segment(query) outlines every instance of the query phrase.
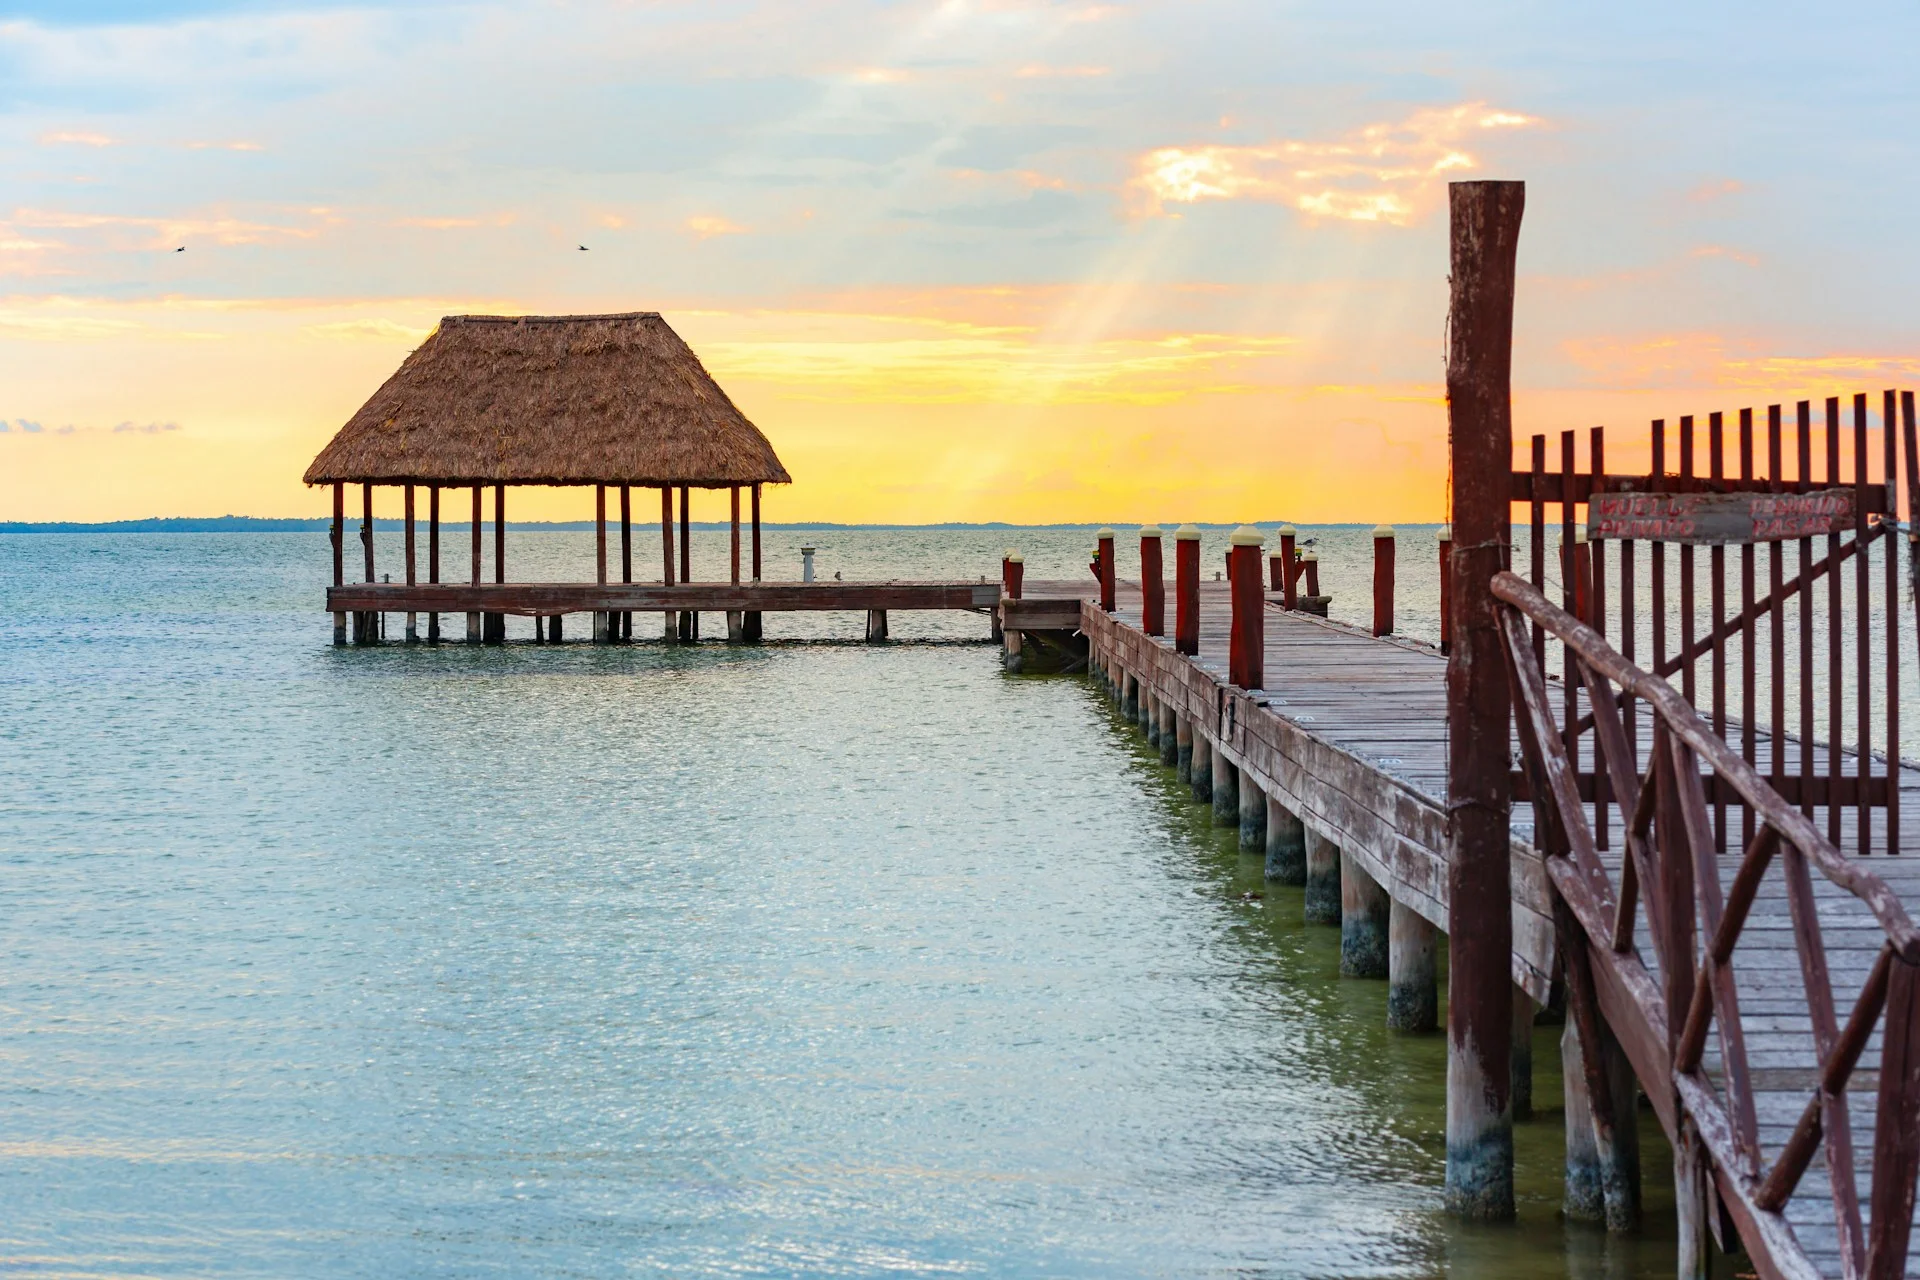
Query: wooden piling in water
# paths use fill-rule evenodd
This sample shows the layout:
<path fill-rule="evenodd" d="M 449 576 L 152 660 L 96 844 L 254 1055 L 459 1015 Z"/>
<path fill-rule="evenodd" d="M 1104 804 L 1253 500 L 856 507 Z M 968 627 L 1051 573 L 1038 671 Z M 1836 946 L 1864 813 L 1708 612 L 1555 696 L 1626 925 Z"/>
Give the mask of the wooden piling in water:
<path fill-rule="evenodd" d="M 865 636 L 866 642 L 872 644 L 885 643 L 888 639 L 888 617 L 886 609 L 869 609 L 867 613 Z"/>
<path fill-rule="evenodd" d="M 1178 764 L 1179 748 L 1177 733 L 1178 716 L 1170 703 L 1162 702 L 1159 707 L 1160 718 L 1159 731 L 1159 744 L 1161 764 L 1168 767 L 1174 767 Z"/>
<path fill-rule="evenodd" d="M 673 509 L 673 489 L 663 485 L 660 490 L 661 500 L 661 520 L 663 563 L 663 584 L 669 586 L 674 585 L 676 580 L 676 558 L 674 540 Z M 668 610 L 664 615 L 664 638 L 670 642 L 678 638 L 678 612 Z"/>
<path fill-rule="evenodd" d="M 1196 732 L 1191 735 L 1191 749 L 1188 779 L 1191 791 L 1196 802 L 1210 804 L 1213 796 L 1213 773 L 1214 753 L 1212 747 L 1203 734 Z"/>
<path fill-rule="evenodd" d="M 1510 708 L 1505 663 L 1492 606 L 1491 581 L 1504 567 L 1510 533 L 1509 491 L 1512 457 L 1510 382 L 1516 247 L 1524 206 L 1524 184 L 1492 181 L 1450 183 L 1450 296 L 1447 377 L 1451 474 L 1453 478 L 1452 643 L 1447 672 L 1449 963 L 1446 1204 L 1459 1217 L 1504 1221 L 1514 1216 L 1511 1089 L 1512 935 L 1510 868 Z"/>
<path fill-rule="evenodd" d="M 1231 629 L 1229 652 L 1229 681 L 1244 689 L 1264 688 L 1264 611 L 1265 601 L 1261 549 L 1265 539 L 1256 528 L 1243 525 L 1230 534 L 1228 560 L 1230 573 Z"/>
<path fill-rule="evenodd" d="M 1264 852 L 1267 838 L 1267 798 L 1247 776 L 1240 776 L 1238 788 L 1238 845 L 1243 852 Z"/>
<path fill-rule="evenodd" d="M 1374 529 L 1373 622 L 1373 635 L 1378 636 L 1392 635 L 1394 629 L 1395 551 L 1395 533 L 1391 525 L 1381 524 Z"/>
<path fill-rule="evenodd" d="M 404 541 L 405 581 L 409 587 L 416 584 L 416 547 L 415 486 L 407 483 L 404 487 Z M 404 637 L 407 644 L 418 643 L 416 612 L 408 612 L 406 616 Z"/>
<path fill-rule="evenodd" d="M 1515 1123 L 1530 1120 L 1533 1114 L 1532 1097 L 1533 1062 L 1532 1043 L 1536 1009 L 1530 997 L 1520 986 L 1515 985 L 1512 994 L 1512 1013 L 1510 1047 L 1510 1075 L 1511 1111 Z"/>
<path fill-rule="evenodd" d="M 1176 652 L 1186 655 L 1197 655 L 1199 648 L 1199 620 L 1200 530 L 1192 524 L 1183 524 L 1176 532 Z"/>
<path fill-rule="evenodd" d="M 483 546 L 482 517 L 482 486 L 474 485 L 471 490 L 470 540 L 471 548 L 471 584 L 478 585 L 482 580 L 482 560 Z M 484 639 L 484 627 L 482 613 L 469 611 L 467 615 L 466 644 L 481 644 Z"/>
<path fill-rule="evenodd" d="M 1117 609 L 1117 568 L 1115 552 L 1115 531 L 1109 527 L 1103 527 L 1097 534 L 1100 604 L 1103 610 L 1111 615 Z"/>
<path fill-rule="evenodd" d="M 1437 1026 L 1438 1008 L 1437 973 L 1437 928 L 1413 909 L 1396 898 L 1391 902 L 1388 929 L 1388 981 L 1387 1024 L 1390 1030 L 1415 1033 L 1431 1031 Z"/>
<path fill-rule="evenodd" d="M 762 546 L 761 513 L 762 487 L 760 483 L 754 483 L 751 487 L 751 580 L 756 583 L 762 581 Z M 747 613 L 744 620 L 744 637 L 747 641 L 757 643 L 763 639 L 763 612 L 755 610 Z M 999 639 L 996 628 L 994 639 Z"/>
<path fill-rule="evenodd" d="M 1385 978 L 1389 976 L 1390 897 L 1386 891 L 1348 851 L 1342 850 L 1339 857 L 1341 944 L 1340 972 L 1342 976 L 1360 978 Z"/>
<path fill-rule="evenodd" d="M 1237 827 L 1239 822 L 1239 770 L 1216 747 L 1212 756 L 1211 799 L 1213 824 L 1217 827 Z"/>
<path fill-rule="evenodd" d="M 1298 573 L 1296 544 L 1297 530 L 1292 524 L 1283 524 L 1277 532 L 1281 575 L 1274 584 L 1274 589 L 1281 593 L 1283 607 L 1289 610 L 1296 608 L 1296 581 Z"/>
<path fill-rule="evenodd" d="M 1292 885 L 1304 885 L 1306 877 L 1306 832 L 1303 822 L 1274 796 L 1267 796 L 1266 843 L 1264 876 L 1267 880 Z"/>
<path fill-rule="evenodd" d="M 1191 721 L 1185 717 L 1175 714 L 1175 758 L 1173 762 L 1176 770 L 1176 776 L 1179 781 L 1191 785 L 1193 762 L 1196 746 Z"/>
<path fill-rule="evenodd" d="M 1340 851 L 1336 845 L 1318 832 L 1308 827 L 1305 842 L 1305 894 L 1303 915 L 1306 922 L 1336 924 L 1340 922 L 1342 905 L 1340 881 Z"/>
<path fill-rule="evenodd" d="M 1140 531 L 1140 573 L 1142 596 L 1142 623 L 1144 631 L 1151 636 L 1165 635 L 1165 589 L 1162 561 L 1162 529 L 1156 525 L 1143 525 Z"/>

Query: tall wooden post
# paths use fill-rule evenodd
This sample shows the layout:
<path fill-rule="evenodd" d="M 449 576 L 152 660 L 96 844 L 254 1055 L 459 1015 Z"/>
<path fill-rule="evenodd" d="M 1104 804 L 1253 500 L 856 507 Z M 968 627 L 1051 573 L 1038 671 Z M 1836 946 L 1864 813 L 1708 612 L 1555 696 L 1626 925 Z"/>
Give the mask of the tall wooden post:
<path fill-rule="evenodd" d="M 336 481 L 332 486 L 333 494 L 331 537 L 333 560 L 333 585 L 341 588 L 344 584 L 344 483 Z M 334 611 L 333 616 L 333 642 L 337 645 L 344 645 L 347 641 L 345 611 Z"/>
<path fill-rule="evenodd" d="M 1290 524 L 1285 524 L 1278 529 L 1277 536 L 1280 550 L 1279 557 L 1282 569 L 1282 577 L 1274 583 L 1274 589 L 1282 593 L 1282 606 L 1290 611 L 1296 607 L 1297 552 L 1296 548 L 1297 530 Z"/>
<path fill-rule="evenodd" d="M 595 485 L 596 507 L 596 582 L 603 586 L 607 581 L 607 532 L 606 489 L 605 485 Z"/>
<path fill-rule="evenodd" d="M 1451 286 L 1447 375 L 1455 547 L 1452 559 L 1452 641 L 1447 670 L 1449 961 L 1446 1204 L 1453 1213 L 1474 1220 L 1507 1220 L 1514 1216 L 1511 1066 L 1510 717 L 1508 683 L 1489 584 L 1507 555 L 1512 438 L 1510 380 L 1517 241 L 1524 205 L 1524 183 L 1485 181 L 1450 184 Z"/>
<path fill-rule="evenodd" d="M 596 509 L 596 583 L 603 586 L 607 583 L 607 541 L 606 486 L 602 484 L 595 484 Z M 604 609 L 595 609 L 593 613 L 592 637 L 595 643 L 608 643 L 613 637 L 612 612 Z"/>
<path fill-rule="evenodd" d="M 1005 579 L 1004 586 L 1005 594 L 1014 600 L 1022 598 L 1024 575 L 1024 558 L 1019 552 L 1010 550 L 1005 557 L 1003 571 Z"/>
<path fill-rule="evenodd" d="M 1374 636 L 1384 636 L 1392 634 L 1394 627 L 1395 532 L 1390 525 L 1382 524 L 1374 529 L 1373 628 Z"/>
<path fill-rule="evenodd" d="M 691 582 L 690 486 L 682 485 L 680 489 L 680 579 L 683 584 Z M 679 618 L 679 638 L 685 641 L 698 640 L 698 611 L 681 611 Z"/>
<path fill-rule="evenodd" d="M 1451 566 L 1452 546 L 1452 525 L 1443 523 L 1438 532 L 1438 561 L 1440 580 L 1440 649 L 1443 654 L 1449 653 L 1451 649 L 1452 623 L 1451 608 L 1452 582 Z"/>
<path fill-rule="evenodd" d="M 506 524 L 504 506 L 505 484 L 495 484 L 494 492 L 494 582 L 505 583 L 505 530 Z"/>
<path fill-rule="evenodd" d="M 673 520 L 673 492 L 670 486 L 662 486 L 660 491 L 661 503 L 661 525 L 663 560 L 663 585 L 672 586 L 676 582 L 675 559 L 675 546 Z M 664 615 L 665 639 L 674 640 L 678 633 L 678 611 L 668 611 Z"/>
<path fill-rule="evenodd" d="M 1305 583 L 1307 599 L 1320 599 L 1320 585 L 1318 577 L 1318 558 L 1316 552 L 1306 552 L 1300 556 L 1297 568 L 1297 576 Z M 1323 617 L 1326 611 L 1324 604 L 1318 608 Z"/>
<path fill-rule="evenodd" d="M 1231 616 L 1229 681 L 1244 689 L 1264 689 L 1264 644 L 1263 615 L 1265 595 L 1261 549 L 1265 537 L 1255 528 L 1243 525 L 1230 535 L 1229 563 Z"/>
<path fill-rule="evenodd" d="M 1175 532 L 1176 548 L 1175 584 L 1176 590 L 1175 646 L 1177 652 L 1190 656 L 1198 654 L 1199 623 L 1200 530 L 1189 522 L 1179 527 Z"/>
<path fill-rule="evenodd" d="M 1140 555 L 1143 602 L 1143 625 L 1147 635 L 1163 636 L 1165 632 L 1165 589 L 1162 561 L 1162 530 L 1156 525 L 1144 525 L 1140 531 Z"/>
<path fill-rule="evenodd" d="M 1101 608 L 1108 613 L 1115 612 L 1117 582 L 1115 556 L 1115 531 L 1109 527 L 1103 527 L 1097 534 L 1100 600 Z"/>
<path fill-rule="evenodd" d="M 620 503 L 620 541 L 623 584 L 632 582 L 631 497 L 630 485 L 622 484 L 619 489 Z M 618 615 L 618 640 L 631 641 L 632 611 L 621 611 Z"/>
<path fill-rule="evenodd" d="M 483 507 L 482 486 L 475 484 L 471 491 L 471 584 L 477 586 L 482 582 L 483 524 Z M 484 640 L 483 625 L 484 615 L 477 611 L 468 611 L 466 643 L 477 644 Z"/>
<path fill-rule="evenodd" d="M 740 487 L 736 485 L 730 489 L 731 506 L 730 581 L 737 586 L 741 581 L 741 514 Z"/>
<path fill-rule="evenodd" d="M 437 585 L 440 580 L 440 485 L 433 484 L 428 486 L 429 504 L 428 566 L 429 582 Z M 437 643 L 440 639 L 440 619 L 437 611 L 428 614 L 428 643 Z"/>
<path fill-rule="evenodd" d="M 416 584 L 416 543 L 415 486 L 410 483 L 404 486 L 404 527 L 405 581 L 410 587 Z M 406 615 L 405 640 L 409 644 L 417 642 L 416 612 L 410 610 Z"/>
<path fill-rule="evenodd" d="M 751 580 L 756 583 L 762 581 L 761 498 L 762 484 L 756 483 L 751 486 Z M 763 638 L 763 615 L 761 611 L 755 610 L 747 612 L 745 624 L 746 639 L 756 643 Z"/>
<path fill-rule="evenodd" d="M 367 482 L 363 486 L 363 518 L 360 534 L 363 545 L 365 581 L 370 584 L 376 581 L 375 568 L 375 556 L 373 536 L 374 523 L 373 500 L 373 485 Z"/>

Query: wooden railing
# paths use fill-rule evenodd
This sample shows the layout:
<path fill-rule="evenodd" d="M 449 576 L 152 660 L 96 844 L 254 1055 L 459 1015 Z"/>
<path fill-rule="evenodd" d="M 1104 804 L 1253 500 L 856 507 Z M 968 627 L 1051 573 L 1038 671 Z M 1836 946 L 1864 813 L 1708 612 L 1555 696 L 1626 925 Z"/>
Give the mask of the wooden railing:
<path fill-rule="evenodd" d="M 1920 934 L 1890 886 L 1840 852 L 1800 809 L 1789 804 L 1666 681 L 1632 664 L 1594 631 L 1513 573 L 1500 573 L 1492 583 L 1540 846 L 1557 891 L 1571 1015 L 1584 1045 L 1600 1045 L 1603 1010 L 1674 1141 L 1682 1187 L 1696 1176 L 1699 1195 L 1681 1197 L 1682 1249 L 1704 1221 L 1707 1174 L 1763 1274 L 1802 1275 L 1815 1273 L 1784 1213 L 1823 1144 L 1843 1275 L 1904 1277 L 1920 1150 Z M 1763 1150 L 1735 974 L 1737 950 L 1766 875 L 1779 866 L 1811 1029 L 1814 1082 L 1797 1124 L 1772 1153 Z M 1532 640 L 1535 626 L 1564 643 L 1572 678 L 1584 687 L 1624 837 L 1617 884 L 1600 854 L 1569 749 Z M 1811 876 L 1815 871 L 1859 901 L 1884 938 L 1842 1026 Z M 1867 1216 L 1863 1224 L 1846 1088 L 1877 1026 L 1885 1026 Z M 1750 808 L 1760 821 L 1724 891 L 1707 796 L 1708 782 Z M 1606 1153 L 1618 1123 L 1596 1053 L 1584 1059 L 1597 1145 Z M 1619 709 L 1637 700 L 1651 710 L 1653 732 L 1647 772 L 1642 776 Z M 1637 913 L 1643 900 L 1658 980 L 1636 946 Z M 1720 1044 L 1717 1081 L 1706 1063 L 1709 1030 Z"/>

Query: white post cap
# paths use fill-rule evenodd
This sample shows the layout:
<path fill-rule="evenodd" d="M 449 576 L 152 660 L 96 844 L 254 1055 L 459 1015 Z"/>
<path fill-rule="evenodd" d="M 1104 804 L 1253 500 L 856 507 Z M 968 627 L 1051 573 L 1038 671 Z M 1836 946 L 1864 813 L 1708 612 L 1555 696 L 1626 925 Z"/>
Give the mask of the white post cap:
<path fill-rule="evenodd" d="M 1202 535 L 1200 528 L 1190 522 L 1179 526 L 1175 533 L 1176 541 L 1196 541 L 1201 539 Z"/>
<path fill-rule="evenodd" d="M 1395 532 L 1392 526 L 1384 523 L 1376 526 L 1373 532 L 1373 536 L 1377 539 L 1384 538 L 1395 538 Z"/>
<path fill-rule="evenodd" d="M 1258 529 L 1250 525 L 1242 525 L 1233 531 L 1229 538 L 1230 546 L 1259 546 L 1264 545 L 1265 537 Z"/>
<path fill-rule="evenodd" d="M 1142 525 L 1139 531 L 1139 535 L 1143 538 L 1158 538 L 1162 536 L 1163 532 L 1160 526 L 1152 524 Z"/>
<path fill-rule="evenodd" d="M 1311 552 L 1306 552 L 1299 558 L 1304 562 L 1317 562 L 1317 553 Z"/>
<path fill-rule="evenodd" d="M 1025 563 L 1022 555 L 1016 551 L 1009 550 L 1005 558 L 1008 563 L 1021 564 Z"/>
<path fill-rule="evenodd" d="M 1444 542 L 1452 542 L 1452 531 L 1450 523 L 1440 525 L 1437 534 L 1437 540 Z"/>
<path fill-rule="evenodd" d="M 1282 537 L 1291 537 L 1297 535 L 1297 530 L 1292 524 L 1282 524 L 1277 531 L 1277 536 Z"/>
<path fill-rule="evenodd" d="M 1110 527 L 1103 527 L 1097 532 L 1096 537 L 1101 540 L 1112 540 L 1115 536 L 1115 531 Z"/>
<path fill-rule="evenodd" d="M 1587 529 L 1585 525 L 1576 526 L 1574 537 L 1574 542 L 1576 545 L 1585 544 L 1588 540 Z"/>

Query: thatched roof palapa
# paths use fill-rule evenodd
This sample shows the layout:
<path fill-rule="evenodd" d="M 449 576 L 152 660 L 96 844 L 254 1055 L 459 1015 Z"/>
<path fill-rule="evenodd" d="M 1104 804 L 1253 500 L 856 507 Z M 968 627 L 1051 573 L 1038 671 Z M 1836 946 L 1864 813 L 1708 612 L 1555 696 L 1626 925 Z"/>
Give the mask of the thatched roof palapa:
<path fill-rule="evenodd" d="M 791 481 L 765 436 L 744 416 L 657 312 L 600 316 L 448 316 L 335 436 L 304 473 L 307 484 L 331 483 L 687 486 L 713 488 Z"/>

